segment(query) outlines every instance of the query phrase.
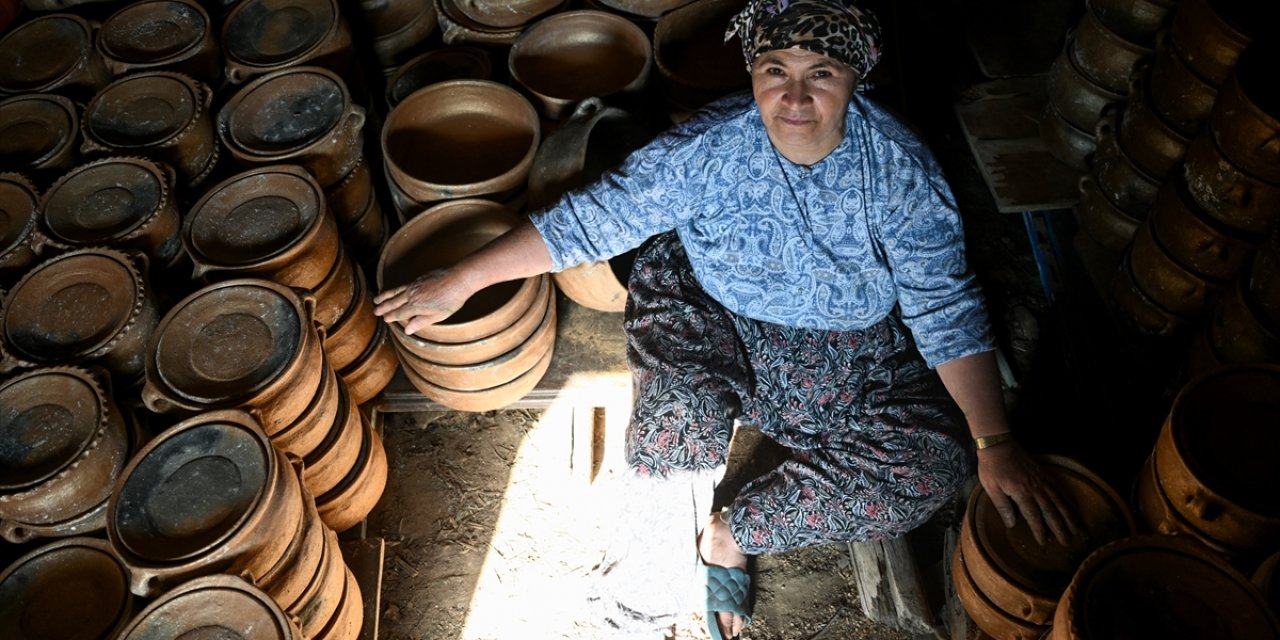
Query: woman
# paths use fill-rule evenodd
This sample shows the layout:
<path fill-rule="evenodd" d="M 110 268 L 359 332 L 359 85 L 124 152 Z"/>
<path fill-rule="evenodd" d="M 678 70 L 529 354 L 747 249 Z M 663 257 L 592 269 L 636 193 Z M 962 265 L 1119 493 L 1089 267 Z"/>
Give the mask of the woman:
<path fill-rule="evenodd" d="M 659 137 L 595 184 L 572 193 L 457 265 L 378 295 L 377 314 L 411 332 L 451 315 L 473 293 L 489 285 L 614 256 L 643 243 L 631 275 L 625 325 L 636 393 L 627 438 L 627 459 L 640 475 L 662 476 L 724 464 L 734 419 L 746 420 L 792 451 L 792 459 L 745 486 L 730 507 L 709 517 L 696 543 L 715 594 L 708 597 L 712 637 L 735 637 L 748 621 L 748 557 L 815 544 L 896 537 L 924 523 L 962 487 L 976 446 L 979 479 L 1009 527 L 1019 512 L 1040 541 L 1048 532 L 1063 543 L 1075 525 L 1032 459 L 1010 438 L 983 298 L 965 260 L 960 216 L 940 170 L 922 142 L 891 115 L 854 91 L 878 58 L 879 28 L 871 14 L 839 0 L 753 0 L 732 22 L 727 37 L 740 36 L 752 83 L 752 94 L 726 97 Z"/>

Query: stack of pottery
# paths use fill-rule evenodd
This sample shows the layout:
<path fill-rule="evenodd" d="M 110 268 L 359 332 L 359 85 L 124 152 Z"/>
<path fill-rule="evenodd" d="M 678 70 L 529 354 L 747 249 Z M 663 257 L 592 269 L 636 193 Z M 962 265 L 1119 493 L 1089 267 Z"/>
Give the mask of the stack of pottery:
<path fill-rule="evenodd" d="M 27 93 L 56 93 L 81 102 L 87 100 L 111 81 L 111 75 L 102 57 L 96 50 L 93 43 L 94 25 L 80 16 L 68 13 L 54 13 L 36 17 L 19 25 L 0 38 L 0 95 L 6 96 Z"/>
<path fill-rule="evenodd" d="M 376 61 L 386 75 L 412 57 L 414 52 L 435 32 L 438 24 L 437 8 L 432 0 L 361 0 L 358 14 L 367 34 L 372 41 L 370 45 Z"/>
<path fill-rule="evenodd" d="M 1051 539 L 1042 544 L 1035 541 L 1028 526 L 1022 520 L 1012 529 L 1006 528 L 984 490 L 978 486 L 971 494 L 961 527 L 958 547 L 952 560 L 952 582 L 962 605 L 979 628 L 994 637 L 1039 640 L 1050 625 L 1060 597 L 1083 559 L 1103 544 L 1134 534 L 1135 525 L 1125 501 L 1101 478 L 1075 461 L 1057 456 L 1043 457 L 1044 467 L 1052 476 L 1063 497 L 1071 506 L 1083 531 L 1067 547 Z"/>
<path fill-rule="evenodd" d="M 1232 284 L 1215 306 L 1203 330 L 1198 332 L 1192 342 L 1189 357 L 1189 367 L 1193 373 L 1200 373 L 1224 364 L 1265 363 L 1280 364 L 1280 229 L 1276 229 L 1269 241 L 1259 247 L 1247 271 Z"/>
<path fill-rule="evenodd" d="M 79 160 L 80 113 L 78 107 L 68 98 L 54 94 L 33 93 L 15 96 L 0 100 L 0 170 L 18 172 L 46 186 L 58 175 L 73 167 Z"/>
<path fill-rule="evenodd" d="M 551 13 L 566 4 L 565 0 L 522 0 L 515 2 L 505 2 L 501 0 L 434 0 L 443 42 L 447 45 L 473 45 L 506 46 L 514 43 L 528 23 L 545 14 Z"/>
<path fill-rule="evenodd" d="M 351 68 L 353 58 L 351 32 L 336 0 L 243 0 L 234 5 L 226 16 L 221 33 L 227 80 L 233 84 L 242 84 L 258 76 L 290 67 L 303 65 L 320 66 L 342 74 Z"/>
<path fill-rule="evenodd" d="M 406 97 L 417 90 L 435 83 L 450 80 L 490 80 L 492 76 L 492 62 L 489 54 L 484 48 L 469 46 L 446 46 L 427 51 L 416 56 L 396 68 L 388 78 L 385 97 L 388 108 L 393 108 Z"/>
<path fill-rule="evenodd" d="M 115 77 L 148 70 L 166 70 L 180 72 L 211 86 L 220 86 L 223 74 L 223 59 L 215 31 L 216 26 L 204 8 L 192 0 L 142 0 L 122 7 L 103 21 L 95 40 L 96 48 Z"/>
<path fill-rule="evenodd" d="M 99 532 L 106 526 L 106 510 L 111 487 L 132 454 L 142 446 L 142 437 L 133 421 L 121 412 L 113 399 L 107 377 L 94 370 L 67 367 L 39 367 L 11 377 L 0 383 L 0 514 L 0 536 L 13 543 L 23 543 L 38 537 L 61 537 Z"/>
<path fill-rule="evenodd" d="M 231 637 L 267 640 L 302 640 L 306 637 L 286 611 L 265 592 L 242 578 L 230 575 L 212 575 L 191 580 L 162 595 L 135 616 L 125 620 L 127 624 L 118 637 L 122 640 L 146 640 L 159 637 L 182 637 L 214 629 Z"/>
<path fill-rule="evenodd" d="M 750 79 L 738 41 L 724 42 L 723 34 L 730 18 L 745 6 L 744 0 L 695 0 L 661 15 L 655 27 L 653 38 L 653 53 L 662 93 L 669 115 L 674 122 L 685 119 L 700 107 L 718 98 L 749 87 Z"/>
<path fill-rule="evenodd" d="M 554 348 L 556 319 L 554 287 L 548 274 L 496 284 L 476 293 L 451 316 L 410 336 L 398 324 L 390 329 L 407 378 L 422 394 L 448 408 L 465 411 L 487 411 L 509 406 L 532 390 L 548 369 Z M 450 266 L 514 227 L 519 219 L 502 205 L 487 200 L 465 199 L 442 203 L 413 218 L 391 237 L 380 261 L 376 280 L 382 290 L 404 285 L 429 272 Z"/>
<path fill-rule="evenodd" d="M 0 572 L 0 620 L 7 621 L 10 632 L 16 630 L 21 620 L 24 633 L 15 636 L 20 639 L 59 638 L 116 639 L 141 606 L 130 591 L 127 568 L 116 558 L 106 540 L 87 537 L 70 537 L 44 544 L 24 554 Z M 73 614 L 68 609 L 71 603 L 78 605 Z"/>
<path fill-rule="evenodd" d="M 288 615 L 296 619 L 304 638 L 354 639 L 362 624 L 360 590 L 337 548 L 336 532 L 320 523 L 314 502 L 298 481 L 298 474 L 282 451 L 274 448 L 258 422 L 241 411 L 211 411 L 186 420 L 166 429 L 137 454 L 116 482 L 108 509 L 107 532 L 112 549 L 128 568 L 132 592 L 145 598 L 181 592 L 183 583 L 219 572 L 242 577 L 258 587 Z M 200 615 L 195 606 L 183 619 Z M 139 615 L 146 620 L 150 608 Z"/>
<path fill-rule="evenodd" d="M 0 173 L 0 210 L 6 213 L 0 219 L 0 283 L 7 288 L 33 264 L 38 261 L 38 254 L 44 244 L 43 235 L 39 230 L 39 195 L 36 187 L 24 175 L 13 173 Z"/>
<path fill-rule="evenodd" d="M 1164 423 L 1154 449 L 1137 483 L 1138 505 L 1143 520 L 1155 532 L 1187 537 L 1213 550 L 1243 570 L 1252 571 L 1262 559 L 1280 547 L 1280 504 L 1273 489 L 1278 480 L 1272 454 L 1280 444 L 1280 424 L 1274 419 L 1280 409 L 1280 365 L 1227 365 L 1191 380 L 1180 390 Z"/>

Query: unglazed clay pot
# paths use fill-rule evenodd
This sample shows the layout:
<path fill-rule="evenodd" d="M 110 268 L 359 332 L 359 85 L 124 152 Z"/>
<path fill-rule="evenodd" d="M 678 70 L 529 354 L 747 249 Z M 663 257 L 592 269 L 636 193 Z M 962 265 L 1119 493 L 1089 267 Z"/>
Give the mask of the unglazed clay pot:
<path fill-rule="evenodd" d="M 97 33 L 95 45 L 113 74 L 118 77 L 145 70 L 161 69 L 181 72 L 210 85 L 220 84 L 223 66 L 223 61 L 213 22 L 204 8 L 192 0 L 144 0 L 122 7 L 106 19 Z"/>
<path fill-rule="evenodd" d="M 1146 293 L 1136 280 L 1130 262 L 1130 257 L 1126 254 L 1108 284 L 1108 291 L 1111 303 L 1121 318 L 1133 329 L 1142 334 L 1161 339 L 1171 339 L 1185 331 L 1192 323 L 1193 319 L 1176 313 L 1164 307 Z"/>
<path fill-rule="evenodd" d="M 1072 35 L 1072 45 L 1069 49 L 1079 69 L 1100 86 L 1116 93 L 1122 93 L 1129 89 L 1131 77 L 1140 62 L 1152 55 L 1153 51 L 1151 47 L 1125 39 L 1110 29 L 1091 11 L 1086 11 Z"/>
<path fill-rule="evenodd" d="M 951 558 L 951 578 L 958 599 L 974 624 L 988 637 L 1005 638 L 1013 640 L 1040 640 L 1049 629 L 1048 625 L 1033 624 L 1003 610 L 990 601 L 978 588 L 974 582 L 961 549 L 957 547 Z"/>
<path fill-rule="evenodd" d="M 1083 72 L 1076 63 L 1071 50 L 1075 45 L 1069 41 L 1066 50 L 1056 58 L 1050 69 L 1049 82 L 1050 101 L 1063 118 L 1079 129 L 1092 132 L 1109 106 L 1123 103 L 1127 93 L 1110 89 L 1099 84 Z"/>
<path fill-rule="evenodd" d="M 1039 126 L 1040 135 L 1052 156 L 1072 169 L 1083 172 L 1088 170 L 1090 159 L 1096 150 L 1097 140 L 1093 132 L 1081 129 L 1066 121 L 1051 102 L 1042 113 Z"/>
<path fill-rule="evenodd" d="M 1207 278 L 1226 281 L 1235 278 L 1246 265 L 1258 246 L 1258 240 L 1221 223 L 1203 211 L 1189 193 L 1185 179 L 1176 173 L 1164 183 L 1148 216 L 1154 237 L 1177 262 L 1192 272 Z"/>
<path fill-rule="evenodd" d="M 1089 7 L 1098 20 L 1122 38 L 1140 44 L 1153 45 L 1157 35 L 1168 19 L 1179 8 L 1181 0 L 1091 0 Z"/>
<path fill-rule="evenodd" d="M 385 31 L 376 31 L 370 47 L 373 51 L 375 59 L 385 74 L 404 63 L 413 52 L 421 50 L 421 44 L 434 34 L 439 23 L 437 6 L 431 0 L 412 0 L 412 4 L 416 6 L 416 11 L 406 20 Z M 396 0 L 404 5 L 409 0 Z"/>
<path fill-rule="evenodd" d="M 1200 317 L 1208 311 L 1217 295 L 1224 289 L 1227 281 L 1197 273 L 1181 263 L 1155 235 L 1152 229 L 1152 220 L 1149 216 L 1146 223 L 1139 227 L 1129 247 L 1128 256 L 1135 283 L 1153 300 L 1162 307 L 1176 314 L 1192 318 Z"/>
<path fill-rule="evenodd" d="M 1280 326 L 1267 317 L 1253 295 L 1244 278 L 1240 278 L 1228 289 L 1215 306 L 1208 323 L 1209 341 L 1215 353 L 1224 363 L 1239 363 L 1280 362 Z"/>
<path fill-rule="evenodd" d="M 742 8 L 742 3 L 735 0 L 698 0 L 688 3 L 681 0 L 678 7 L 661 15 L 656 24 L 653 37 L 654 62 L 661 81 L 663 95 L 673 119 L 679 120 L 715 99 L 750 87 L 750 77 L 738 42 L 724 42 L 723 36 L 728 20 Z"/>
<path fill-rule="evenodd" d="M 303 458 L 303 468 L 301 477 L 304 487 L 313 495 L 324 495 L 337 486 L 340 481 L 348 475 L 357 462 L 363 437 L 363 428 L 358 406 L 352 402 L 345 383 L 338 381 L 335 385 L 338 397 L 337 409 L 322 440 Z"/>
<path fill-rule="evenodd" d="M 327 360 L 335 370 L 342 370 L 356 361 L 376 335 L 380 322 L 374 312 L 374 306 L 362 268 L 353 264 L 354 273 L 352 280 L 354 286 L 350 304 L 332 324 L 326 328 L 323 340 Z"/>
<path fill-rule="evenodd" d="M 1157 49 L 1150 71 L 1150 91 L 1152 106 L 1162 118 L 1180 132 L 1190 137 L 1198 133 L 1212 111 L 1217 95 L 1217 87 L 1200 76 L 1190 67 L 1176 44 L 1167 43 Z"/>
<path fill-rule="evenodd" d="M 334 531 L 339 532 L 347 530 L 361 521 L 371 512 L 381 497 L 386 485 L 388 471 L 386 453 L 382 439 L 358 411 L 360 417 L 362 434 L 359 455 L 347 474 L 330 491 L 316 497 L 316 503 L 321 519 Z"/>
<path fill-rule="evenodd" d="M 1263 180 L 1246 171 L 1228 158 L 1211 128 L 1201 132 L 1188 148 L 1183 164 L 1182 171 L 1190 197 L 1204 212 L 1239 235 L 1260 238 L 1269 232 L 1280 219 L 1280 185 Z"/>
<path fill-rule="evenodd" d="M 1280 93 L 1274 85 L 1273 71 L 1276 60 L 1280 59 L 1280 54 L 1275 48 L 1259 44 L 1244 52 L 1234 70 L 1220 90 L 1209 120 L 1209 126 L 1214 132 L 1223 154 L 1242 171 L 1270 184 L 1280 184 Z"/>
<path fill-rule="evenodd" d="M 1152 107 L 1146 79 L 1140 75 L 1135 80 L 1118 125 L 1118 139 L 1136 165 L 1147 174 L 1162 181 L 1167 177 L 1170 171 L 1180 163 L 1185 155 L 1190 139 L 1162 118 Z"/>
<path fill-rule="evenodd" d="M 454 4 L 458 11 L 479 24 L 500 29 L 520 27 L 534 21 L 547 14 L 561 4 L 561 0 L 521 0 L 504 2 L 497 0 L 457 0 Z"/>
<path fill-rule="evenodd" d="M 420 54 L 398 66 L 387 82 L 386 100 L 389 107 L 393 108 L 406 97 L 419 89 L 442 81 L 463 79 L 488 80 L 492 78 L 492 65 L 489 54 L 485 49 L 469 46 L 445 46 Z"/>
<path fill-rule="evenodd" d="M 362 353 L 348 366 L 338 371 L 338 375 L 348 386 L 353 402 L 362 405 L 376 397 L 391 381 L 399 369 L 399 358 L 392 342 L 388 335 L 390 330 L 386 323 L 379 322 L 376 327 L 375 335 Z"/>
<path fill-rule="evenodd" d="M 114 555 L 105 540 L 87 537 L 69 537 L 50 542 L 28 551 L 0 572 L 0 620 L 6 621 L 6 637 L 16 640 L 52 640 L 56 638 L 114 638 L 130 621 L 141 606 L 130 592 L 127 570 Z M 72 604 L 75 610 L 73 615 L 67 610 Z"/>
<path fill-rule="evenodd" d="M 120 640 L 148 640 L 159 637 L 181 637 L 206 633 L 210 629 L 246 640 L 302 640 L 306 638 L 296 624 L 269 595 L 243 578 L 231 575 L 211 575 L 193 579 L 176 587 L 153 601 L 134 618 L 119 636 Z"/>
<path fill-rule="evenodd" d="M 341 73 L 351 67 L 353 57 L 351 33 L 336 0 L 245 0 L 236 4 L 228 14 L 222 28 L 221 41 L 226 59 L 226 77 L 232 84 L 241 84 L 259 75 L 286 68 L 302 65 L 320 66 Z"/>
<path fill-rule="evenodd" d="M 55 13 L 35 17 L 11 30 L 0 39 L 0 94 L 9 95 L 32 93 L 58 93 L 80 101 L 87 100 L 111 81 L 111 76 L 101 56 L 93 47 L 93 33 L 96 25 L 79 16 L 69 13 Z"/>
<path fill-rule="evenodd" d="M 80 130 L 79 109 L 66 97 L 54 94 L 24 94 L 0 100 L 0 170 L 16 172 L 32 177 L 38 177 L 46 185 L 60 174 L 72 168 L 79 160 L 79 140 Z"/>
<path fill-rule="evenodd" d="M 25 176 L 14 173 L 0 173 L 0 210 L 6 214 L 0 218 L 0 277 L 7 281 L 20 276 L 26 272 L 27 268 L 38 260 L 38 254 L 44 243 L 44 236 L 39 230 L 39 195 L 35 186 Z"/>
<path fill-rule="evenodd" d="M 1221 85 L 1225 81 L 1252 38 L 1237 25 L 1228 20 L 1214 7 L 1232 4 L 1210 0 L 1182 0 L 1172 19 L 1169 35 L 1171 40 L 1183 53 L 1184 58 L 1194 72 L 1215 86 Z M 1236 3 L 1244 7 L 1250 3 Z"/>

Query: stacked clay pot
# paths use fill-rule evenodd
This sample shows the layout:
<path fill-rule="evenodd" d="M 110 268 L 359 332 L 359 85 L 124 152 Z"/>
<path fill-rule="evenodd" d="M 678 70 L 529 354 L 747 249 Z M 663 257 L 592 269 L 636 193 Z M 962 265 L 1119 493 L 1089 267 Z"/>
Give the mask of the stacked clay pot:
<path fill-rule="evenodd" d="M 491 56 L 484 48 L 470 46 L 447 46 L 429 50 L 417 55 L 395 68 L 387 81 L 385 100 L 390 110 L 406 97 L 419 89 L 441 81 L 462 79 L 491 80 L 493 71 Z"/>
<path fill-rule="evenodd" d="M 358 15 L 353 17 L 353 21 L 358 20 L 364 28 L 363 35 L 370 40 L 369 46 L 377 63 L 384 75 L 388 75 L 396 68 L 410 59 L 423 43 L 436 32 L 438 25 L 438 10 L 433 0 L 361 0 Z"/>
<path fill-rule="evenodd" d="M 234 4 L 224 19 L 220 38 L 225 58 L 226 79 L 233 84 L 243 84 L 261 75 L 287 68 L 305 65 L 324 67 L 340 74 L 348 72 L 352 65 L 352 35 L 337 0 L 244 0 Z"/>
<path fill-rule="evenodd" d="M 724 42 L 723 34 L 728 20 L 742 8 L 743 3 L 738 0 L 679 0 L 678 4 L 662 3 L 626 2 L 632 5 L 649 5 L 656 10 L 659 5 L 671 6 L 671 10 L 661 14 L 654 29 L 653 54 L 662 97 L 673 120 L 678 121 L 685 119 L 700 107 L 718 98 L 750 87 L 750 76 L 743 62 L 740 46 L 735 42 Z"/>
<path fill-rule="evenodd" d="M 455 314 L 410 336 L 398 325 L 390 328 L 405 375 L 422 394 L 446 407 L 467 411 L 485 411 L 506 407 L 530 392 L 548 369 L 554 348 L 556 317 L 554 286 L 548 274 L 497 284 L 475 293 Z M 519 219 L 502 205 L 488 200 L 464 199 L 440 203 L 411 220 L 391 237 L 379 263 L 377 278 L 380 289 L 403 285 L 432 270 L 448 267 L 514 227 Z"/>
<path fill-rule="evenodd" d="M 20 620 L 26 624 L 25 633 L 17 638 L 117 638 L 141 606 L 129 589 L 127 569 L 114 554 L 106 540 L 91 537 L 75 536 L 48 542 L 27 552 L 0 571 L 0 620 L 10 621 L 12 631 Z M 67 609 L 72 602 L 81 605 L 73 614 Z"/>
<path fill-rule="evenodd" d="M 38 255 L 43 245 L 43 235 L 39 230 L 39 193 L 35 185 L 25 176 L 15 173 L 0 173 L 0 209 L 7 213 L 0 221 L 0 281 L 6 289 L 25 273 L 28 268 L 39 260 Z"/>
<path fill-rule="evenodd" d="M 232 637 L 266 640 L 304 640 L 305 636 L 294 621 L 267 593 L 240 577 L 229 575 L 212 575 L 191 580 L 162 595 L 129 620 L 119 636 L 121 640 L 143 640 L 159 637 L 182 637 L 215 629 Z"/>
<path fill-rule="evenodd" d="M 70 13 L 51 13 L 36 17 L 13 28 L 0 39 L 0 94 L 5 96 L 32 93 L 54 93 L 66 96 L 74 101 L 86 101 L 110 82 L 111 76 L 103 59 L 93 46 L 94 25 L 83 17 Z"/>
<path fill-rule="evenodd" d="M 971 494 L 961 526 L 958 546 L 952 559 L 952 582 L 961 603 L 977 626 L 992 637 L 1039 640 L 1051 624 L 1059 599 L 1083 559 L 1103 544 L 1131 535 L 1135 532 L 1134 521 L 1125 502 L 1106 482 L 1074 460 L 1058 456 L 1045 456 L 1041 461 L 1077 517 L 1082 530 L 1067 547 L 1051 539 L 1042 544 L 1035 541 L 1024 520 L 1011 529 L 1006 528 L 987 495 L 979 485 Z"/>
<path fill-rule="evenodd" d="M 513 2 L 505 2 L 501 0 L 434 0 L 443 42 L 447 45 L 476 45 L 505 46 L 513 44 L 530 23 L 565 6 L 564 0 L 521 0 Z"/>
<path fill-rule="evenodd" d="M 166 70 L 180 72 L 211 86 L 220 86 L 223 74 L 223 60 L 214 21 L 202 5 L 192 0 L 143 0 L 125 5 L 106 18 L 97 32 L 94 45 L 114 77 L 118 77 L 146 70 Z"/>
<path fill-rule="evenodd" d="M 45 187 L 60 174 L 72 168 L 80 160 L 80 109 L 67 97 L 49 93 L 30 93 L 0 99 L 0 171 L 18 172 Z"/>

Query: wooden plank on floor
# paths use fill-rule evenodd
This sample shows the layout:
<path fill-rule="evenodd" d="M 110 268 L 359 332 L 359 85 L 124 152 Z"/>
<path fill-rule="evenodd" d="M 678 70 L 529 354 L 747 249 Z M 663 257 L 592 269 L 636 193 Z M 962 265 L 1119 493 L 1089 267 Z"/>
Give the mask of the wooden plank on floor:
<path fill-rule="evenodd" d="M 893 539 L 853 543 L 849 545 L 854 565 L 856 585 L 864 612 L 870 620 L 915 634 L 932 636 L 941 639 L 945 636 L 936 620 L 923 583 L 924 579 L 906 536 Z"/>
<path fill-rule="evenodd" d="M 345 560 L 360 587 L 363 600 L 364 620 L 358 640 L 378 640 L 383 569 L 385 554 L 385 542 L 381 537 L 341 541 L 339 545 Z"/>

